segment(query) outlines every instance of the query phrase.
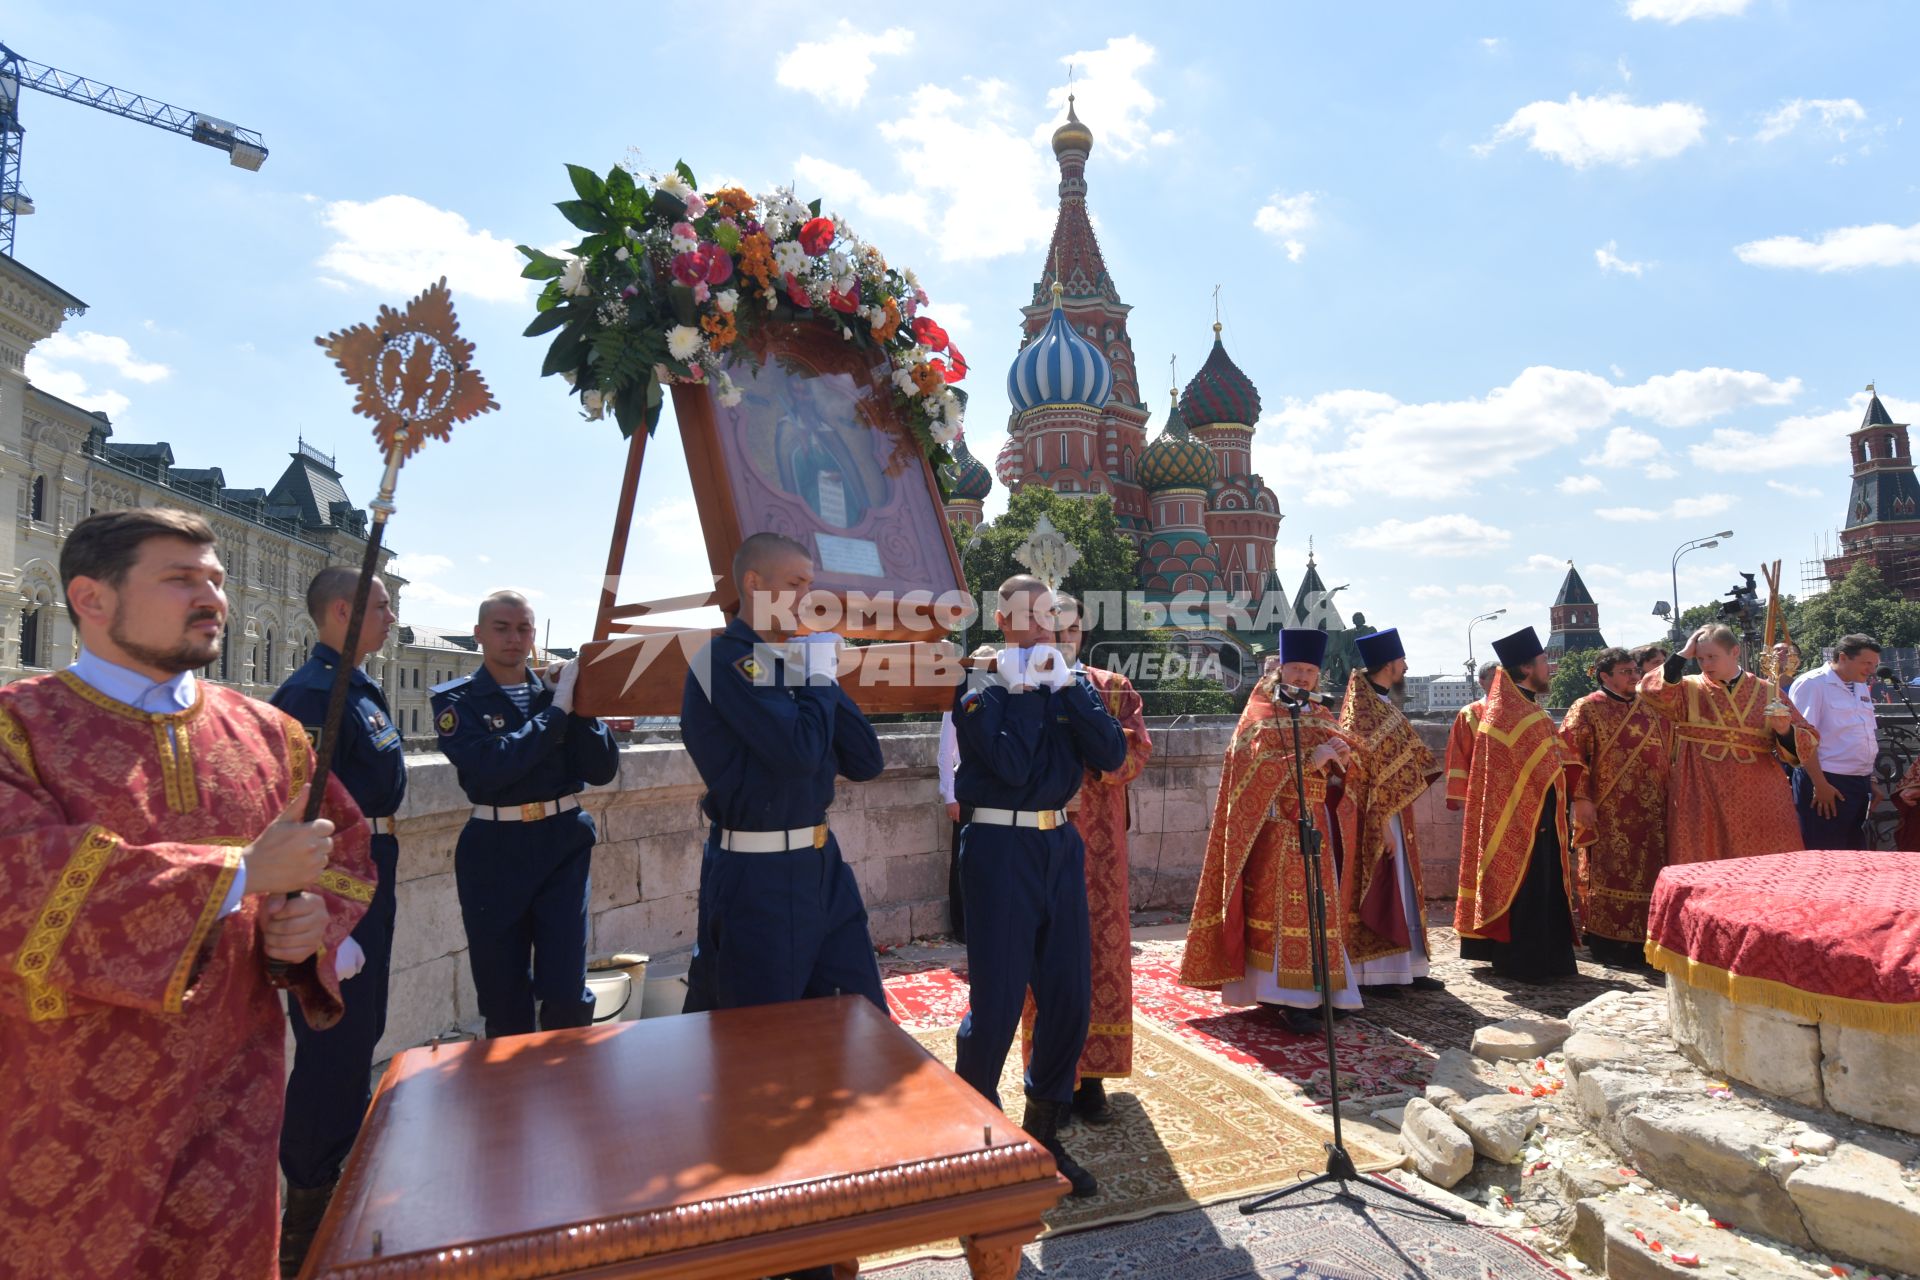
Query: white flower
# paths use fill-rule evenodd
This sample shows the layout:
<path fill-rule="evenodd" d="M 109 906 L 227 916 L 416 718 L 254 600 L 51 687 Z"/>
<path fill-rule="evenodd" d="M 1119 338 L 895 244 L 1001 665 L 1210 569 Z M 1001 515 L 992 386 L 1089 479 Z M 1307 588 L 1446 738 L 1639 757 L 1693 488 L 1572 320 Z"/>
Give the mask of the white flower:
<path fill-rule="evenodd" d="M 574 372 L 570 370 L 562 370 L 561 375 L 569 387 L 576 386 L 576 376 Z"/>
<path fill-rule="evenodd" d="M 702 335 L 696 327 L 685 325 L 676 325 L 667 333 L 669 354 L 676 360 L 686 363 L 700 351 L 704 343 Z"/>
<path fill-rule="evenodd" d="M 960 429 L 958 424 L 949 418 L 935 421 L 930 424 L 930 435 L 936 443 L 943 445 L 949 444 L 958 437 Z"/>
<path fill-rule="evenodd" d="M 947 421 L 954 424 L 957 430 L 962 421 L 964 410 L 958 395 L 951 389 L 942 390 L 940 397 L 943 418 Z"/>
<path fill-rule="evenodd" d="M 591 286 L 584 280 L 588 264 L 585 258 L 569 258 L 560 278 L 562 291 L 569 296 L 584 296 L 591 293 Z"/>
<path fill-rule="evenodd" d="M 776 268 L 781 274 L 803 275 L 809 260 L 803 248 L 797 241 L 785 240 L 773 246 L 773 256 Z"/>
<path fill-rule="evenodd" d="M 619 262 L 624 263 L 629 260 L 631 255 L 629 251 L 624 245 L 615 251 L 614 258 Z"/>
<path fill-rule="evenodd" d="M 724 371 L 718 375 L 719 389 L 718 398 L 721 404 L 726 407 L 735 407 L 740 403 L 743 397 L 743 392 Z"/>
<path fill-rule="evenodd" d="M 920 286 L 916 273 L 911 269 L 907 269 L 904 273 L 904 277 L 908 285 L 913 289 L 918 290 Z"/>
<path fill-rule="evenodd" d="M 677 171 L 668 174 L 659 181 L 656 190 L 674 196 L 684 202 L 695 193 Z"/>
<path fill-rule="evenodd" d="M 910 395 L 917 393 L 917 386 L 908 369 L 904 367 L 897 367 L 891 376 L 895 385 L 902 393 Z"/>
<path fill-rule="evenodd" d="M 721 313 L 731 314 L 735 312 L 738 301 L 738 291 L 733 289 L 726 289 L 713 296 L 715 304 Z"/>
<path fill-rule="evenodd" d="M 605 401 L 603 393 L 595 389 L 587 389 L 582 394 L 582 400 L 584 415 L 588 420 L 600 420 L 604 417 Z"/>

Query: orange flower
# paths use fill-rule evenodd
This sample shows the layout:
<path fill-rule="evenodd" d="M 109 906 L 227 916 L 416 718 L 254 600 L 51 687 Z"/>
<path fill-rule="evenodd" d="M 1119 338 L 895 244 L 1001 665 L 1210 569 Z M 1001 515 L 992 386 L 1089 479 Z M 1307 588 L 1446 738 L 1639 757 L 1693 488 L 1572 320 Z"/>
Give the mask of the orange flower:
<path fill-rule="evenodd" d="M 944 388 L 945 380 L 943 372 L 930 363 L 921 363 L 913 367 L 910 374 L 921 395 L 926 396 L 934 395 Z"/>
<path fill-rule="evenodd" d="M 710 198 L 710 203 L 720 206 L 728 216 L 738 218 L 751 210 L 754 204 L 753 198 L 743 189 L 736 187 L 728 187 L 715 192 Z"/>
<path fill-rule="evenodd" d="M 739 256 L 739 269 L 742 274 L 752 278 L 763 288 L 768 288 L 774 269 L 770 240 L 763 231 L 745 236 L 742 241 Z"/>
<path fill-rule="evenodd" d="M 897 302 L 891 298 L 885 298 L 883 302 L 883 317 L 880 323 L 874 325 L 872 331 L 875 339 L 883 343 L 892 339 L 898 331 L 901 323 L 901 313 Z"/>
<path fill-rule="evenodd" d="M 710 313 L 701 320 L 700 328 L 709 335 L 710 346 L 716 349 L 723 349 L 733 344 L 738 336 L 735 318 L 732 313 L 715 311 Z"/>

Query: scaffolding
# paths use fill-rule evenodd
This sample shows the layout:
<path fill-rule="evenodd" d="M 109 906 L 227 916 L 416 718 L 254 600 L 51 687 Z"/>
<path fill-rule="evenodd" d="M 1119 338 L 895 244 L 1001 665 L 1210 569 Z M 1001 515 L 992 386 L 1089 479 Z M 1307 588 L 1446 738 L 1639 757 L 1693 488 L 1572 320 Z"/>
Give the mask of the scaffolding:
<path fill-rule="evenodd" d="M 1827 561 L 1839 554 L 1839 547 L 1835 531 L 1829 530 L 1818 535 L 1815 545 L 1815 558 L 1803 560 L 1801 564 L 1799 599 L 1803 600 L 1824 593 L 1830 585 L 1827 575 Z"/>

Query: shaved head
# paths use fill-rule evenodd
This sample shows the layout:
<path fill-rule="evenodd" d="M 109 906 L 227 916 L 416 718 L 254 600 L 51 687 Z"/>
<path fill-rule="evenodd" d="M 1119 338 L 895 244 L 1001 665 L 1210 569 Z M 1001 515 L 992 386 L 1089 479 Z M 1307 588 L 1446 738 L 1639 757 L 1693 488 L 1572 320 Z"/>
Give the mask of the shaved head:
<path fill-rule="evenodd" d="M 1051 591 L 1039 578 L 1025 574 L 1011 577 L 1003 582 L 999 589 L 995 623 L 1008 641 L 1016 647 L 1052 641 L 1054 624 L 1054 599 Z"/>
<path fill-rule="evenodd" d="M 477 615 L 477 622 L 481 624 L 485 623 L 491 610 L 502 607 L 527 610 L 530 617 L 532 613 L 531 604 L 525 596 L 517 591 L 503 589 L 492 592 L 480 602 Z"/>
<path fill-rule="evenodd" d="M 740 584 L 746 573 L 754 572 L 765 578 L 770 576 L 778 564 L 796 555 L 811 561 L 811 554 L 803 544 L 782 534 L 770 532 L 761 532 L 749 536 L 735 552 L 731 565 L 731 573 L 736 585 Z"/>
<path fill-rule="evenodd" d="M 306 606 L 309 616 L 317 623 L 323 622 L 330 605 L 336 602 L 352 603 L 358 583 L 358 571 L 353 568 L 335 565 L 321 569 L 310 582 L 306 594 Z"/>

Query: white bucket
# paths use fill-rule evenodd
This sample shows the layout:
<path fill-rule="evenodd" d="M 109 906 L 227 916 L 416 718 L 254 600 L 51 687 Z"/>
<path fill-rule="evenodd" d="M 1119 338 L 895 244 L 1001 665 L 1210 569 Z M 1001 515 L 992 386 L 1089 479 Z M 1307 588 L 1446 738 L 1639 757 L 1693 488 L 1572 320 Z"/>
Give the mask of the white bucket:
<path fill-rule="evenodd" d="M 649 955 L 634 953 L 622 953 L 597 959 L 590 963 L 587 978 L 587 986 L 594 998 L 593 1022 L 597 1023 L 636 1020 L 641 1016 L 646 969 L 650 960 Z"/>

